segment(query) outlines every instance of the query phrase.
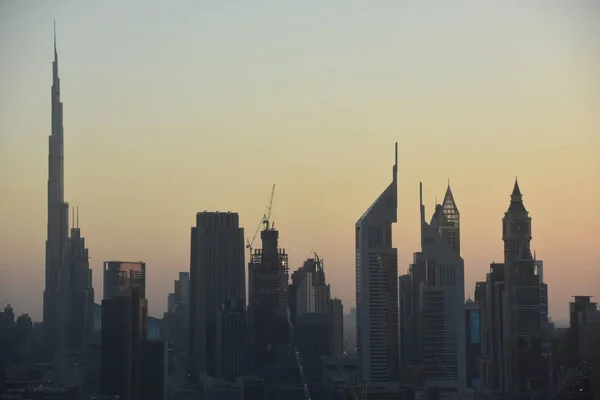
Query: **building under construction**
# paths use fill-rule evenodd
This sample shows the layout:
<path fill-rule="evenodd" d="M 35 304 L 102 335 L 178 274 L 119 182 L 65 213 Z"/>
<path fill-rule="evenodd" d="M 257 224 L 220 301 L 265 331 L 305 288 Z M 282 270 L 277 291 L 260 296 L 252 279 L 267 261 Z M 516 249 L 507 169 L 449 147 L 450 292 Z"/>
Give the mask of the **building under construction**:
<path fill-rule="evenodd" d="M 271 226 L 265 218 L 265 229 L 261 232 L 262 248 L 253 251 L 249 265 L 249 305 L 251 309 L 254 337 L 255 362 L 258 367 L 272 365 L 278 362 L 278 350 L 283 347 L 287 349 L 290 339 L 290 328 L 287 301 L 288 281 L 289 277 L 288 256 L 284 249 L 278 249 L 278 231 Z"/>

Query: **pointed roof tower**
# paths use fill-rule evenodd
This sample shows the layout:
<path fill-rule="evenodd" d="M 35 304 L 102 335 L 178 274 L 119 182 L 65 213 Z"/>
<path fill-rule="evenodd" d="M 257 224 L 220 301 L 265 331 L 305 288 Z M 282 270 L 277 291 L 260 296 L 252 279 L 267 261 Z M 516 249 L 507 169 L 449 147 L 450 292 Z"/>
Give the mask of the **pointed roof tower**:
<path fill-rule="evenodd" d="M 447 188 L 442 205 L 443 211 L 446 218 L 447 222 L 450 226 L 454 226 L 459 227 L 460 223 L 460 213 L 457 206 L 451 189 L 449 179 Z"/>
<path fill-rule="evenodd" d="M 512 194 L 511 195 L 511 200 L 509 208 L 507 213 L 516 214 L 524 214 L 529 213 L 524 206 L 522 199 L 523 197 L 519 187 L 517 178 L 515 178 L 515 182 Z"/>

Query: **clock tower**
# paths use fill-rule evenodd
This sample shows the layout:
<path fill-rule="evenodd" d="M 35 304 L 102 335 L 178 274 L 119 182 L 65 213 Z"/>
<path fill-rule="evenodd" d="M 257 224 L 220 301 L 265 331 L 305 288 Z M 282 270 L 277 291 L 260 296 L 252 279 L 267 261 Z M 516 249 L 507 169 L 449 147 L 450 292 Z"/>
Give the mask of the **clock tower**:
<path fill-rule="evenodd" d="M 522 199 L 522 195 L 516 179 L 514 186 L 509 207 L 503 218 L 503 233 L 502 238 L 504 242 L 504 256 L 505 266 L 514 271 L 521 259 L 531 257 L 530 242 L 532 238 L 531 233 L 531 219 L 528 212 L 524 206 Z"/>

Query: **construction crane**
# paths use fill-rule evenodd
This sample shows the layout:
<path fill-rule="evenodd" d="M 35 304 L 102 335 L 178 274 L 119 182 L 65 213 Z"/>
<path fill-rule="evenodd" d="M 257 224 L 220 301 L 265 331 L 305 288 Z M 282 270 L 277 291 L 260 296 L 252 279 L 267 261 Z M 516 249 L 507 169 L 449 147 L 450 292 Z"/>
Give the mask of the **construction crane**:
<path fill-rule="evenodd" d="M 253 244 L 259 232 L 262 225 L 265 224 L 266 229 L 269 229 L 269 226 L 273 227 L 273 225 L 270 225 L 269 219 L 270 219 L 275 187 L 275 184 L 273 184 L 269 203 L 266 208 L 253 236 L 251 240 L 246 239 L 246 248 L 249 249 L 250 257 L 250 262 L 252 256 L 253 248 Z"/>
<path fill-rule="evenodd" d="M 251 261 L 253 249 L 253 244 L 262 225 L 265 218 L 266 218 L 264 214 L 263 213 L 263 217 L 261 219 L 251 240 L 246 239 L 246 248 L 249 249 L 250 257 L 249 261 Z"/>
<path fill-rule="evenodd" d="M 270 219 L 271 215 L 272 208 L 275 190 L 275 184 L 273 184 L 269 203 L 267 212 L 263 220 L 263 222 L 265 226 L 265 230 L 275 229 L 274 228 L 274 223 L 271 223 Z"/>

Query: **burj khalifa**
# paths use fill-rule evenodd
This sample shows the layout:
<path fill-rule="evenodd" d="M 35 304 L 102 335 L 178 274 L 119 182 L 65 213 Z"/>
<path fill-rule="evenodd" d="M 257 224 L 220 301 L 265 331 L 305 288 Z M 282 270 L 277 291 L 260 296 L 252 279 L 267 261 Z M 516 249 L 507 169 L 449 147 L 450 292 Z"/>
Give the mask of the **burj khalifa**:
<path fill-rule="evenodd" d="M 51 90 L 51 134 L 49 138 L 48 189 L 48 208 L 46 254 L 45 275 L 45 287 L 43 303 L 43 320 L 46 337 L 47 348 L 50 355 L 54 353 L 58 337 L 57 315 L 58 311 L 57 295 L 59 284 L 59 271 L 63 262 L 64 255 L 68 240 L 68 204 L 64 200 L 64 161 L 63 157 L 64 149 L 63 126 L 63 105 L 60 99 L 60 80 L 58 74 L 58 58 L 56 46 L 56 31 L 54 28 L 54 46 L 53 79 Z"/>

